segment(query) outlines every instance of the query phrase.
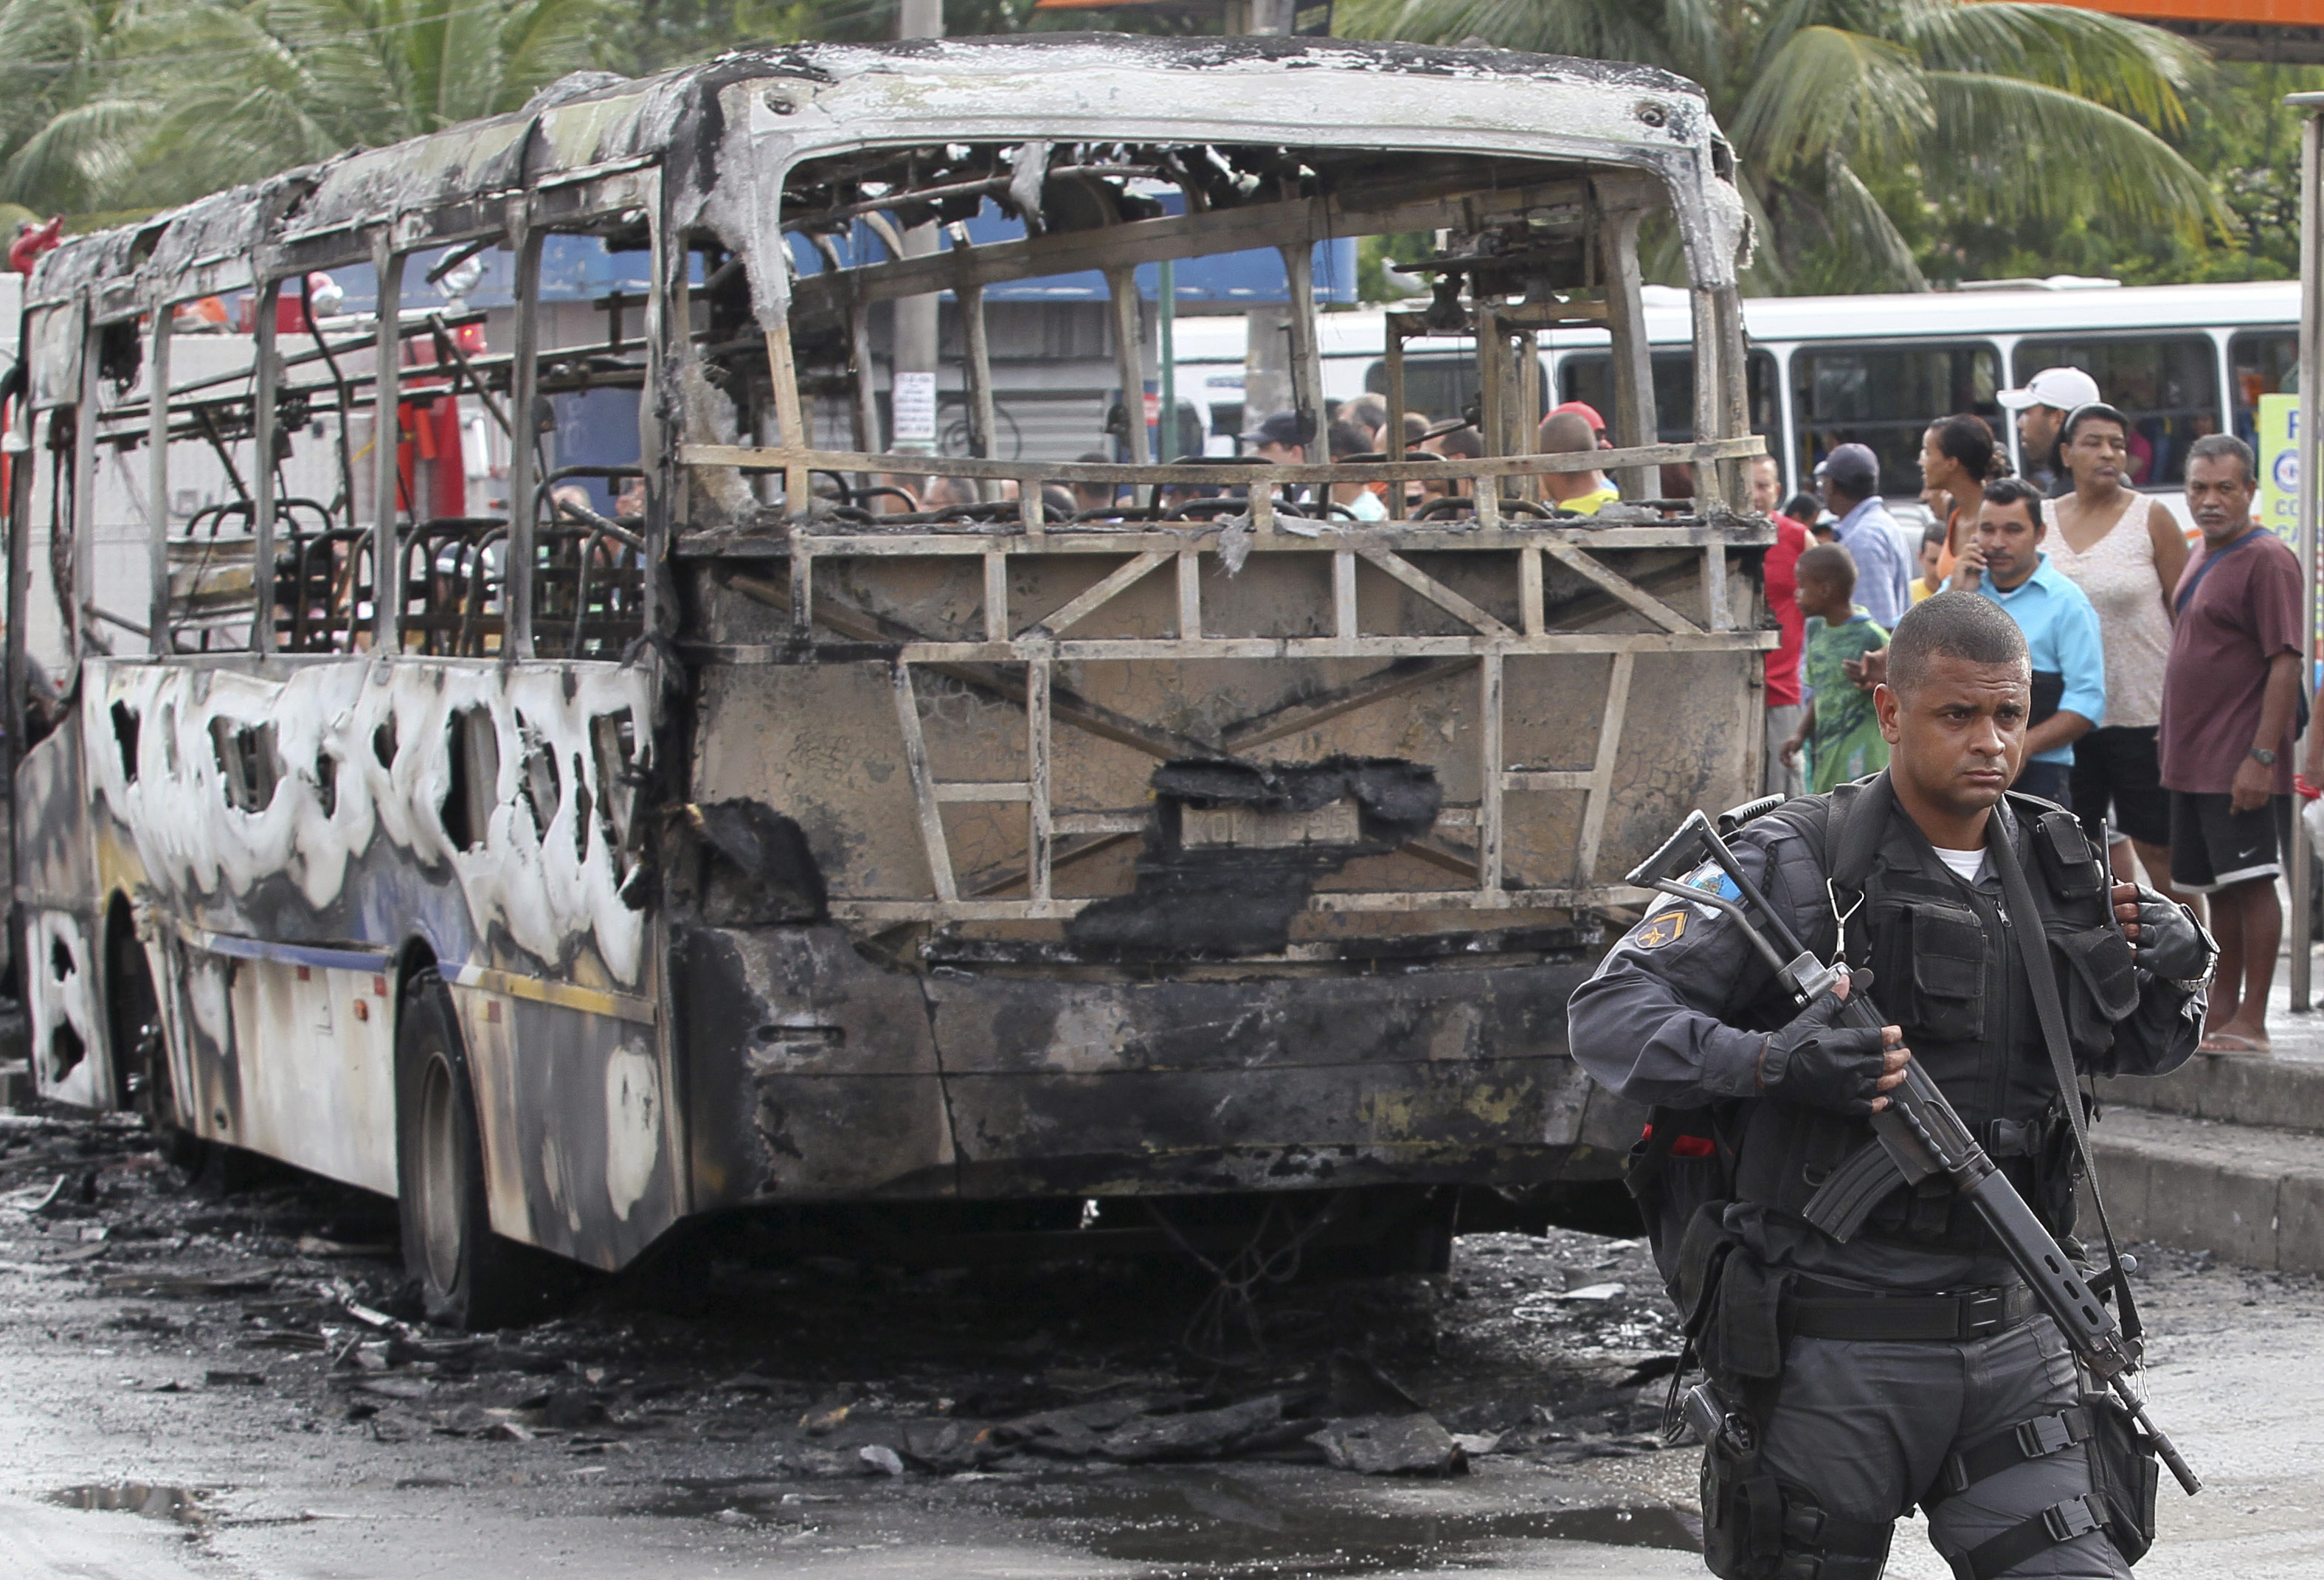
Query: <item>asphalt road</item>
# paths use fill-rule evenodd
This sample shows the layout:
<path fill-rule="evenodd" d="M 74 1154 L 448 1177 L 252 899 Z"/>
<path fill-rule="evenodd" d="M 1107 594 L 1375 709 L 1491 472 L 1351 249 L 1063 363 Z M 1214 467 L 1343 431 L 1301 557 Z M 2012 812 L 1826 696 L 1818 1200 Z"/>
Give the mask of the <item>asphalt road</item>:
<path fill-rule="evenodd" d="M 190 1185 L 120 1125 L 0 1125 L 0 1575 L 31 1576 L 444 1576 L 798 1575 L 998 1576 L 1497 1574 L 1656 1577 L 1694 1575 L 1692 1454 L 1646 1447 L 1657 1385 L 1627 1381 L 1636 1365 L 1671 1350 L 1668 1321 L 1638 1246 L 1572 1234 L 1464 1237 L 1450 1277 L 1275 1288 L 1259 1297 L 1262 1350 L 1198 1363 L 1178 1343 L 1203 1290 L 1176 1274 L 1066 1266 L 976 1274 L 704 1260 L 682 1291 L 667 1276 L 597 1289 L 569 1317 L 481 1346 L 396 1324 L 395 1272 L 377 1204 L 297 1180 L 230 1195 Z M 2148 1580 L 2324 1575 L 2324 1321 L 2314 1281 L 2250 1274 L 2166 1252 L 2148 1262 L 2154 1410 L 2212 1484 L 2199 1500 L 2164 1489 L 2163 1539 L 2138 1572 Z M 1286 1419 L 1370 1409 L 1346 1391 L 1401 1385 L 1473 1451 L 1464 1474 L 1378 1477 L 1331 1467 L 1297 1435 L 1258 1433 L 1189 1463 L 1116 1464 L 1026 1424 L 1119 1406 L 1137 1429 L 1273 1400 Z M 1902 1580 L 1948 1575 L 1908 1524 L 1889 1570 Z M 1019 1447 L 944 1456 L 992 1427 Z"/>

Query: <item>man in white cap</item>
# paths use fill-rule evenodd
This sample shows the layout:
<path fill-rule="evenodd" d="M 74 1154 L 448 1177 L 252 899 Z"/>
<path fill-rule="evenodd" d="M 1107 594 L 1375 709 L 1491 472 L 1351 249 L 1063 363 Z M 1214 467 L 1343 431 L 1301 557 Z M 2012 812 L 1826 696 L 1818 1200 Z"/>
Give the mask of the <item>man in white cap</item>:
<path fill-rule="evenodd" d="M 2089 373 L 2073 366 L 2043 368 L 2023 388 L 2001 390 L 1995 397 L 2001 406 L 2015 411 L 2024 476 L 2053 499 L 2072 491 L 2073 482 L 2057 453 L 2057 439 L 2066 418 L 2076 408 L 2102 400 L 2098 384 Z"/>

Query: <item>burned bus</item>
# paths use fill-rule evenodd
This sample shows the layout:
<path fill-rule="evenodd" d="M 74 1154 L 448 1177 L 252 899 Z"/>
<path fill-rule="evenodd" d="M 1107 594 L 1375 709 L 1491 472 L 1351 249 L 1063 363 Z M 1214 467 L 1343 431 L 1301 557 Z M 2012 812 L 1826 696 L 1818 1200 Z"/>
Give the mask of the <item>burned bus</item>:
<path fill-rule="evenodd" d="M 1742 800 L 1759 772 L 1762 519 L 1751 515 L 1736 275 L 1748 242 L 1729 152 L 1693 85 L 1655 70 L 1493 51 L 1320 41 L 1049 36 L 752 51 L 646 79 L 568 78 L 518 113 L 338 158 L 57 248 L 28 282 L 10 446 L 8 661 L 16 928 L 38 1090 L 393 1196 L 433 1315 L 487 1324 L 520 1301 L 540 1252 L 615 1270 L 691 1216 L 830 1203 L 866 1224 L 976 1220 L 1152 1234 L 1259 1200 L 1407 1263 L 1440 1255 L 1460 1191 L 1607 1175 L 1636 1123 L 1591 1094 L 1564 1050 L 1563 1002 L 1637 896 L 1618 876 L 1688 807 Z M 1313 271 L 1319 242 L 1416 234 L 1433 296 L 1384 319 L 1391 385 L 1406 337 L 1467 337 L 1481 456 L 1325 455 Z M 1191 455 L 1134 414 L 1157 370 L 1155 266 L 1259 252 L 1280 259 L 1294 453 Z M 987 292 L 1058 280 L 1100 280 L 1117 421 L 1052 455 L 995 436 L 1029 368 L 1022 310 L 1003 354 Z M 1536 456 L 1540 331 L 1583 322 L 1612 333 L 1615 450 Z M 1693 441 L 1659 446 L 1640 304 L 1641 225 L 1674 242 L 1695 306 Z M 899 448 L 931 384 L 896 372 L 891 316 L 937 300 L 936 400 L 963 415 L 956 443 Z M 1604 465 L 1633 502 L 1586 519 L 1546 501 L 1544 473 Z M 1665 464 L 1692 468 L 1694 496 L 1654 503 Z"/>

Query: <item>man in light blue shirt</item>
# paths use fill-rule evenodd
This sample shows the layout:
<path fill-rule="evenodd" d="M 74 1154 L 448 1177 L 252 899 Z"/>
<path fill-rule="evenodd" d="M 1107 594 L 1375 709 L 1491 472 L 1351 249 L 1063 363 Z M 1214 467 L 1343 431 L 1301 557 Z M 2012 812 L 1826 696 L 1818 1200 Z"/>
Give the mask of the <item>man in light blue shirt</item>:
<path fill-rule="evenodd" d="M 1963 548 L 1948 588 L 1978 592 L 2000 605 L 2018 624 L 2031 650 L 2033 705 L 2025 738 L 2026 761 L 2014 787 L 2070 808 L 2069 786 L 2074 740 L 2104 721 L 2106 697 L 2102 641 L 2098 616 L 2083 591 L 2052 565 L 2040 546 L 2044 532 L 2040 490 L 2014 476 L 1987 483 L 1975 536 Z"/>
<path fill-rule="evenodd" d="M 1897 536 L 1897 526 L 1879 496 L 1877 459 L 1868 446 L 1851 442 L 1833 448 L 1822 464 L 1825 503 L 1837 518 L 1836 538 L 1856 562 L 1858 577 L 1854 597 L 1877 626 L 1890 630 L 1911 603 L 1907 559 Z"/>

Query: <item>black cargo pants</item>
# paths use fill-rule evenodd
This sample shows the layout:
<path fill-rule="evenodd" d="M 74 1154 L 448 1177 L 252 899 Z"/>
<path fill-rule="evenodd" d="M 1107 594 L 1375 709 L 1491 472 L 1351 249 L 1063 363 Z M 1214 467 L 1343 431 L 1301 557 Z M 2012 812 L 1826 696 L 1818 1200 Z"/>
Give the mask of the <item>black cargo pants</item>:
<path fill-rule="evenodd" d="M 2052 1319 L 2037 1316 L 2001 1333 L 1969 1342 L 1867 1342 L 1798 1337 L 1789 1340 L 1775 1402 L 1762 1428 L 1762 1465 L 1780 1484 L 1806 1491 L 1826 1515 L 1850 1521 L 1890 1523 L 1915 1502 L 1927 1502 L 1932 1543 L 1950 1561 L 2028 1520 L 2094 1491 L 2089 1445 L 2074 1443 L 2011 1465 L 1947 1495 L 1942 1484 L 1949 1456 L 1977 1447 L 2020 1424 L 2073 1408 L 2080 1395 L 2078 1366 Z M 2127 1580 L 2130 1569 L 2102 1530 L 2088 1529 L 2011 1566 L 2006 1575 L 2087 1580 Z M 1825 1556 L 1818 1580 L 1875 1580 L 1884 1561 Z M 1786 1560 L 1805 1557 L 1786 1541 Z"/>

